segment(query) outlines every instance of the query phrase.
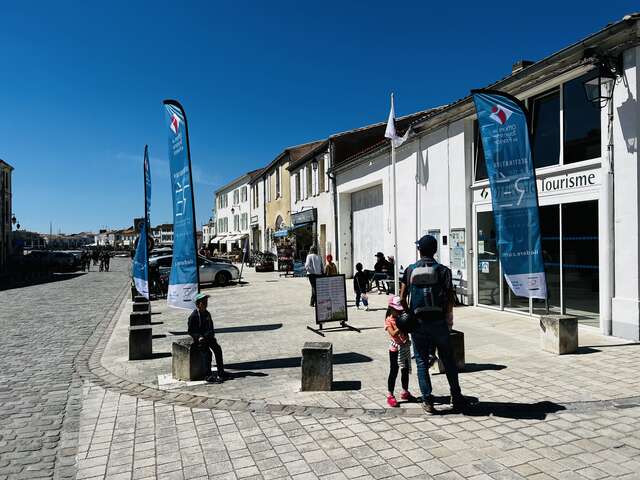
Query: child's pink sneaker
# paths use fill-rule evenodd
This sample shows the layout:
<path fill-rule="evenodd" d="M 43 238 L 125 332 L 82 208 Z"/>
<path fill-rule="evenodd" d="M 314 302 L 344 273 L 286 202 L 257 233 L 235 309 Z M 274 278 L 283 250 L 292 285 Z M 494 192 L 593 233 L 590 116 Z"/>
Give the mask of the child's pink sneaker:
<path fill-rule="evenodd" d="M 409 402 L 416 402 L 417 400 L 411 393 L 407 391 L 403 391 L 401 394 L 401 400 Z"/>
<path fill-rule="evenodd" d="M 393 395 L 388 395 L 387 398 L 387 403 L 390 407 L 394 408 L 398 407 L 398 403 L 396 399 Z"/>

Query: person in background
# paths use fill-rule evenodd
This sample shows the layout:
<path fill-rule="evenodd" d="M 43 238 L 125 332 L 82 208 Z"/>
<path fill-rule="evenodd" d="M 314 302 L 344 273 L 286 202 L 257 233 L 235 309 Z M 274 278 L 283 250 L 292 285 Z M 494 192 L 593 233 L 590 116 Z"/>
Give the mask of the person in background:
<path fill-rule="evenodd" d="M 336 265 L 333 261 L 333 258 L 331 254 L 327 254 L 326 257 L 326 264 L 324 269 L 325 271 L 325 275 L 329 276 L 330 275 L 336 275 L 338 274 L 338 270 Z"/>
<path fill-rule="evenodd" d="M 215 357 L 217 371 L 217 375 L 210 375 L 206 380 L 213 383 L 222 383 L 225 379 L 225 375 L 222 350 L 215 337 L 215 331 L 211 315 L 207 309 L 209 295 L 198 293 L 195 298 L 196 309 L 191 314 L 188 319 L 188 334 L 192 337 L 194 342 L 198 347 L 212 350 Z"/>
<path fill-rule="evenodd" d="M 363 267 L 362 263 L 357 263 L 355 267 L 356 269 L 356 273 L 353 278 L 355 295 L 355 300 L 356 306 L 359 311 L 361 299 L 366 311 L 368 309 L 368 300 L 367 296 L 368 286 L 369 279 L 367 273 L 363 271 Z"/>
<path fill-rule="evenodd" d="M 382 252 L 378 252 L 375 256 L 377 260 L 374 266 L 374 276 L 375 284 L 379 294 L 383 293 L 388 294 L 385 283 L 380 284 L 380 280 L 388 279 L 389 264 Z"/>
<path fill-rule="evenodd" d="M 310 249 L 305 262 L 305 269 L 311 286 L 311 290 L 310 306 L 314 307 L 316 304 L 316 278 L 325 274 L 321 257 L 317 253 L 317 248 L 313 245 Z"/>
<path fill-rule="evenodd" d="M 411 372 L 411 344 L 408 334 L 402 331 L 397 327 L 396 320 L 399 315 L 404 311 L 403 307 L 398 296 L 394 296 L 389 299 L 387 311 L 385 317 L 385 329 L 390 338 L 389 355 L 390 367 L 388 379 L 388 383 L 387 404 L 391 407 L 397 407 L 398 403 L 394 393 L 398 370 L 401 374 L 401 384 L 402 388 L 401 399 L 410 402 L 415 402 L 416 398 L 409 392 L 409 375 Z"/>

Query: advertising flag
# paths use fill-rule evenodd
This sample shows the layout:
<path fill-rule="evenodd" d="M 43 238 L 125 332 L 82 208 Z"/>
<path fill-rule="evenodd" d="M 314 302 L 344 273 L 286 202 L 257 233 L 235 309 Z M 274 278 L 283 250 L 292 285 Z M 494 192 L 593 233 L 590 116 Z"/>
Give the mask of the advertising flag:
<path fill-rule="evenodd" d="M 197 265 L 197 258 L 195 222 L 195 213 L 187 123 L 184 109 L 176 100 L 164 100 L 164 104 L 167 123 L 171 184 L 172 188 L 174 237 L 173 244 L 173 256 L 167 297 L 168 305 L 176 308 L 195 309 L 195 297 L 199 290 L 199 281 Z"/>
<path fill-rule="evenodd" d="M 526 111 L 525 107 L 516 98 L 501 92 L 486 90 L 473 90 L 472 94 L 476 109 L 492 197 L 493 214 L 497 232 L 498 248 L 502 267 L 507 283 L 515 295 L 532 298 L 545 299 L 547 295 L 547 289 L 541 245 L 541 238 L 535 172 L 533 168 Z"/>
<path fill-rule="evenodd" d="M 395 117 L 394 96 L 395 95 L 391 94 L 391 105 L 384 137 L 391 140 L 393 147 L 398 147 L 402 145 L 408 138 L 411 129 L 409 128 L 402 137 L 398 135 L 396 130 L 395 123 Z"/>
<path fill-rule="evenodd" d="M 147 230 L 146 220 L 140 223 L 140 230 L 137 245 L 133 262 L 133 277 L 136 290 L 143 296 L 149 300 L 148 263 Z"/>

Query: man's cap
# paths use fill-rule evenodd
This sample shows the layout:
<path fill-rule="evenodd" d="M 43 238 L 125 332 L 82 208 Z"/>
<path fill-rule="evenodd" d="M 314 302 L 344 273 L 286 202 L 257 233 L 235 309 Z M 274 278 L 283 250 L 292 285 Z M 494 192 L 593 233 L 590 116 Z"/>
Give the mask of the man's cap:
<path fill-rule="evenodd" d="M 207 294 L 202 293 L 198 293 L 195 298 L 195 302 L 197 302 L 204 299 L 209 298 L 209 295 Z"/>
<path fill-rule="evenodd" d="M 380 257 L 384 258 L 386 256 L 381 252 L 377 252 L 375 256 L 376 257 Z"/>
<path fill-rule="evenodd" d="M 437 241 L 435 237 L 431 235 L 425 235 L 415 242 L 419 250 L 431 250 L 435 253 L 437 250 Z"/>

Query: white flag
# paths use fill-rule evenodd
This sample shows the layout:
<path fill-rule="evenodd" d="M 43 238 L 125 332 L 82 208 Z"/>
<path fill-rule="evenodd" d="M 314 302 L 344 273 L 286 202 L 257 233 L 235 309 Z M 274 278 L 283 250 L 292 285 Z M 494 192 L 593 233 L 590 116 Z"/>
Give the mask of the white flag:
<path fill-rule="evenodd" d="M 390 110 L 387 124 L 385 132 L 385 137 L 390 139 L 394 147 L 398 147 L 404 143 L 407 139 L 411 129 L 409 128 L 402 137 L 398 136 L 395 126 L 395 117 L 394 100 L 394 96 L 395 95 L 391 94 L 391 106 Z"/>

